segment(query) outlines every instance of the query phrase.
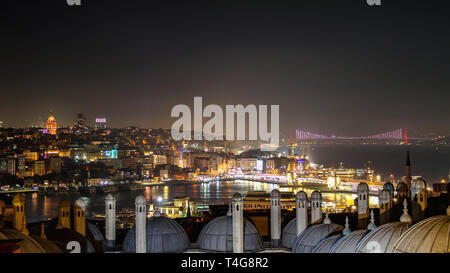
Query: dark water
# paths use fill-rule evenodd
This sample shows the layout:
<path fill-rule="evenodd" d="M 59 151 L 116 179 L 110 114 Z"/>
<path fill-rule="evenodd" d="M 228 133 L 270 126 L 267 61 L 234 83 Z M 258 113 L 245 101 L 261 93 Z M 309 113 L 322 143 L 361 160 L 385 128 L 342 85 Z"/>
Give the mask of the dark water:
<path fill-rule="evenodd" d="M 216 204 L 229 203 L 233 193 L 238 192 L 245 194 L 249 191 L 259 191 L 263 190 L 269 192 L 279 186 L 276 185 L 256 182 L 240 181 L 224 181 L 222 182 L 214 182 L 192 185 L 150 186 L 140 191 L 124 191 L 115 193 L 117 210 L 119 211 L 123 208 L 134 208 L 134 200 L 137 195 L 142 194 L 146 197 L 147 202 L 152 203 L 168 201 L 170 201 L 177 197 L 189 196 L 191 200 L 199 201 L 209 204 L 218 203 Z M 103 214 L 105 210 L 104 198 L 105 194 L 83 195 L 77 195 L 61 194 L 50 196 L 41 195 L 35 193 L 31 194 L 26 194 L 26 213 L 28 222 L 35 222 L 58 216 L 59 202 L 64 199 L 68 199 L 73 202 L 78 198 L 82 198 L 87 206 L 86 213 L 87 217 L 91 217 L 93 213 Z"/>
<path fill-rule="evenodd" d="M 378 145 L 320 145 L 320 146 L 310 146 L 310 156 L 313 162 L 318 163 L 322 163 L 326 166 L 339 166 L 340 161 L 344 164 L 344 167 L 357 168 L 367 167 L 369 161 L 371 161 L 370 165 L 375 171 L 387 176 L 392 173 L 397 177 L 405 176 L 406 152 L 408 148 L 410 152 L 412 175 L 423 176 L 427 182 L 432 183 L 438 182 L 442 179 L 448 179 L 450 167 L 450 147 L 441 146 L 437 148 L 430 146 L 402 146 L 398 145 L 394 146 Z"/>
<path fill-rule="evenodd" d="M 227 181 L 223 182 L 212 182 L 207 184 L 189 185 L 156 186 L 148 187 L 143 191 L 116 192 L 117 209 L 134 208 L 134 198 L 139 194 L 144 194 L 148 202 L 156 202 L 159 198 L 163 201 L 171 201 L 174 197 L 188 196 L 193 200 L 209 203 L 229 203 L 234 192 L 245 194 L 249 191 L 262 190 L 269 192 L 278 186 L 275 185 L 255 182 L 237 181 Z M 406 152 L 406 146 L 344 145 L 328 146 L 312 146 L 310 154 L 313 161 L 317 163 L 322 163 L 326 165 L 337 166 L 343 161 L 344 167 L 361 168 L 370 160 L 373 169 L 386 175 L 392 173 L 398 177 L 404 176 Z M 422 175 L 429 183 L 436 182 L 443 178 L 447 178 L 450 166 L 450 147 L 441 147 L 437 150 L 433 147 L 417 146 L 419 147 L 407 147 L 410 151 L 413 175 Z M 28 222 L 34 222 L 57 216 L 59 203 L 62 199 L 69 199 L 74 202 L 79 196 L 64 195 L 46 196 L 35 194 L 26 194 L 26 213 Z M 87 216 L 90 217 L 94 213 L 104 214 L 104 194 L 81 196 L 87 205 Z M 353 199 L 352 194 L 324 194 L 324 199 L 328 199 L 338 203 Z M 371 200 L 372 204 L 376 205 L 377 200 Z"/>

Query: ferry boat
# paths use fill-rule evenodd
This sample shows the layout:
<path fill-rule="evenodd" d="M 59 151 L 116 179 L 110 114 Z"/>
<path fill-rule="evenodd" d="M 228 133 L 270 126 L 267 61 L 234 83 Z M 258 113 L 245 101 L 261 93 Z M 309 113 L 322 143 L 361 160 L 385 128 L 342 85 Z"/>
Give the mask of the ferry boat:
<path fill-rule="evenodd" d="M 73 186 L 70 186 L 68 189 L 68 193 L 71 194 L 77 194 L 79 193 L 77 188 Z"/>
<path fill-rule="evenodd" d="M 141 190 L 146 189 L 144 188 L 146 187 L 141 184 L 133 184 L 131 185 L 130 186 L 130 190 L 132 191 Z"/>
<path fill-rule="evenodd" d="M 41 194 L 45 194 L 46 191 L 44 186 L 39 186 L 38 189 L 38 193 Z"/>
<path fill-rule="evenodd" d="M 105 188 L 104 190 L 102 186 L 97 186 L 96 189 L 95 188 L 97 194 L 100 194 L 105 192 Z"/>
<path fill-rule="evenodd" d="M 95 194 L 96 192 L 96 191 L 95 187 L 89 187 L 83 186 L 78 189 L 78 192 L 81 194 Z"/>
<path fill-rule="evenodd" d="M 48 195 L 52 195 L 57 193 L 57 190 L 56 192 L 55 187 L 51 186 L 49 186 L 45 188 L 45 194 Z"/>
<path fill-rule="evenodd" d="M 68 188 L 64 186 L 60 187 L 59 186 L 57 192 L 60 193 L 68 193 Z"/>

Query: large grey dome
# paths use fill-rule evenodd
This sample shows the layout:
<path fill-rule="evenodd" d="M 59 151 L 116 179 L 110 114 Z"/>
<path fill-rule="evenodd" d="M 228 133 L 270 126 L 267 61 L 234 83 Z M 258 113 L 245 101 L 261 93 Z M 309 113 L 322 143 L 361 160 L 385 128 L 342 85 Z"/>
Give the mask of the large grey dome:
<path fill-rule="evenodd" d="M 218 252 L 233 252 L 232 245 L 233 245 L 232 238 L 232 216 L 227 215 L 218 217 L 210 221 L 202 230 L 197 241 L 200 248 L 204 250 Z M 244 218 L 244 251 L 252 252 L 263 250 L 263 244 L 262 239 L 255 226 L 251 222 Z"/>
<path fill-rule="evenodd" d="M 189 247 L 190 243 L 188 238 L 185 232 L 181 226 L 173 220 L 163 216 L 153 217 L 147 220 L 146 229 L 146 253 L 174 253 L 181 252 Z M 127 252 L 136 252 L 136 234 L 135 227 L 127 232 L 123 244 L 123 250 Z"/>
<path fill-rule="evenodd" d="M 450 216 L 446 215 L 440 215 L 438 216 L 430 217 L 414 225 L 403 234 L 398 240 L 393 248 L 393 252 L 400 253 L 446 253 L 450 252 Z"/>
<path fill-rule="evenodd" d="M 104 237 L 102 233 L 99 231 L 95 225 L 87 221 L 86 223 L 86 227 L 88 231 L 92 234 L 93 239 L 97 241 L 104 241 Z"/>
<path fill-rule="evenodd" d="M 296 222 L 296 218 L 294 218 L 286 225 L 282 232 L 281 245 L 283 247 L 288 248 L 292 248 L 294 242 L 297 236 L 297 229 Z"/>
<path fill-rule="evenodd" d="M 408 223 L 398 222 L 392 222 L 380 226 L 376 228 L 367 234 L 358 244 L 356 248 L 356 253 L 392 253 L 393 249 L 395 243 L 400 237 L 408 228 Z"/>
<path fill-rule="evenodd" d="M 300 234 L 295 240 L 292 248 L 292 252 L 297 253 L 310 253 L 315 246 L 323 239 L 331 235 L 341 232 L 344 228 L 343 226 L 331 223 L 332 224 L 326 224 L 320 223 L 322 224 L 315 224 L 309 227 Z"/>
<path fill-rule="evenodd" d="M 367 230 L 356 230 L 347 235 L 343 236 L 330 248 L 329 253 L 354 253 L 356 252 L 356 248 L 359 242 L 368 232 Z"/>
<path fill-rule="evenodd" d="M 317 244 L 311 252 L 312 253 L 329 253 L 329 251 L 334 244 L 344 235 L 338 234 L 336 234 L 323 239 Z"/>

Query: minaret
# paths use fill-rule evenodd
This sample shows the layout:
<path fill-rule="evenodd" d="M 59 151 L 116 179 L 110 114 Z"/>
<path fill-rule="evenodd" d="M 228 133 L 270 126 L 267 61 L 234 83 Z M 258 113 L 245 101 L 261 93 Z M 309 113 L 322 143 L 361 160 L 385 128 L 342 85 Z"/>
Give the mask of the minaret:
<path fill-rule="evenodd" d="M 5 215 L 6 205 L 4 201 L 2 200 L 0 200 L 0 229 L 3 229 L 5 226 Z"/>
<path fill-rule="evenodd" d="M 323 219 L 323 224 L 331 224 L 331 219 L 329 217 L 328 212 L 328 208 L 326 208 L 326 213 L 324 221 Z"/>
<path fill-rule="evenodd" d="M 71 218 L 70 214 L 71 208 L 71 204 L 69 200 L 65 199 L 60 202 L 59 210 L 58 221 L 58 222 L 56 226 L 57 229 L 61 229 L 65 228 L 70 229 L 71 227 Z"/>
<path fill-rule="evenodd" d="M 316 190 L 317 191 L 312 192 L 311 197 L 311 224 L 314 224 L 322 221 L 322 196 L 320 192 Z"/>
<path fill-rule="evenodd" d="M 392 194 L 389 189 L 384 189 L 380 191 L 379 196 L 380 216 L 380 224 L 384 224 L 390 222 L 390 216 L 392 205 Z"/>
<path fill-rule="evenodd" d="M 241 194 L 237 192 L 233 195 L 232 200 L 232 227 L 233 253 L 244 253 L 244 235 L 243 208 L 242 210 L 243 200 Z"/>
<path fill-rule="evenodd" d="M 41 232 L 40 237 L 44 239 L 48 239 L 47 238 L 45 234 L 45 227 L 44 222 L 41 222 Z"/>
<path fill-rule="evenodd" d="M 343 235 L 347 235 L 351 233 L 351 229 L 349 227 L 349 221 L 348 216 L 346 216 L 345 221 L 345 227 L 343 231 Z"/>
<path fill-rule="evenodd" d="M 82 199 L 78 199 L 75 201 L 74 208 L 74 230 L 84 236 L 86 236 L 86 214 L 85 216 L 86 207 L 85 203 Z"/>
<path fill-rule="evenodd" d="M 23 194 L 19 193 L 20 194 L 16 194 L 13 198 L 12 203 L 14 207 L 13 212 L 13 227 L 20 232 L 26 235 L 29 235 L 29 232 L 26 227 L 25 206 L 25 197 Z"/>
<path fill-rule="evenodd" d="M 280 196 L 280 192 L 276 189 L 275 189 L 271 192 L 270 196 L 271 202 L 271 214 L 270 218 L 271 224 L 271 241 L 272 247 L 277 247 L 279 246 L 281 231 L 281 215 Z"/>
<path fill-rule="evenodd" d="M 308 216 L 307 201 L 308 201 L 306 192 L 302 191 L 298 191 L 296 195 L 296 215 L 297 233 L 298 236 L 301 233 L 307 228 L 308 224 Z"/>
<path fill-rule="evenodd" d="M 142 195 L 138 195 L 135 200 L 136 212 L 136 221 L 135 225 L 136 241 L 136 253 L 146 253 L 146 224 L 147 220 L 146 213 L 146 200 L 144 196 Z"/>
<path fill-rule="evenodd" d="M 407 209 L 408 204 L 406 199 L 405 198 L 403 202 L 404 210 L 403 208 L 403 213 L 400 218 L 400 222 L 405 223 L 411 224 L 412 223 L 412 219 L 410 215 L 408 213 L 408 207 Z"/>
<path fill-rule="evenodd" d="M 105 199 L 105 242 L 107 247 L 111 248 L 115 246 L 116 234 L 116 202 L 115 198 L 112 194 L 108 194 Z"/>
<path fill-rule="evenodd" d="M 358 184 L 357 191 L 357 203 L 358 223 L 358 227 L 362 229 L 366 228 L 369 222 L 369 188 L 367 184 L 363 182 Z"/>
<path fill-rule="evenodd" d="M 406 174 L 405 181 L 407 185 L 409 190 L 410 190 L 411 186 L 412 177 L 411 176 L 411 168 L 410 157 L 409 150 L 407 151 L 406 166 Z"/>
<path fill-rule="evenodd" d="M 377 227 L 375 223 L 374 212 L 372 209 L 370 213 L 371 219 L 370 217 L 370 222 L 367 227 L 367 229 L 371 231 L 372 230 L 373 230 Z"/>

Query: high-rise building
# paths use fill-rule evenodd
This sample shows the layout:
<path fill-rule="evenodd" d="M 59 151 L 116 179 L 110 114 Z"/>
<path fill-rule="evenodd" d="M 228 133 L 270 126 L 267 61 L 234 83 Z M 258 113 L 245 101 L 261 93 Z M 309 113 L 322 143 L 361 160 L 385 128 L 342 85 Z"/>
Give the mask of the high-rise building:
<path fill-rule="evenodd" d="M 80 128 L 84 128 L 85 126 L 86 120 L 82 113 L 78 113 L 77 116 L 76 122 L 76 126 L 78 126 Z"/>
<path fill-rule="evenodd" d="M 95 129 L 106 129 L 106 118 L 96 118 L 95 123 Z"/>
<path fill-rule="evenodd" d="M 35 175 L 37 175 L 42 176 L 46 174 L 45 161 L 41 160 L 37 161 L 34 161 L 33 170 Z"/>
<path fill-rule="evenodd" d="M 52 111 L 50 111 L 50 115 L 47 120 L 46 125 L 47 134 L 49 134 L 56 135 L 57 127 L 57 123 Z"/>
<path fill-rule="evenodd" d="M 8 160 L 8 173 L 12 175 L 15 175 L 16 173 L 16 167 L 17 163 L 16 165 L 17 159 L 15 158 L 11 158 L 9 159 Z"/>

